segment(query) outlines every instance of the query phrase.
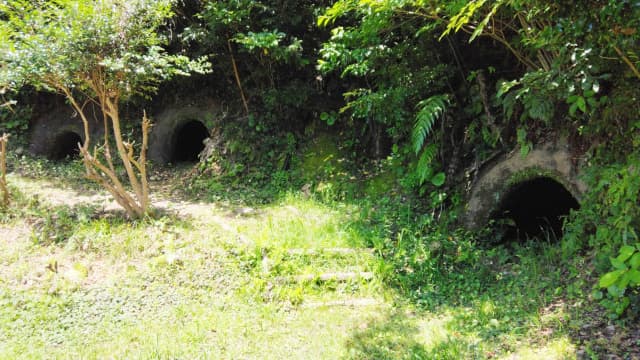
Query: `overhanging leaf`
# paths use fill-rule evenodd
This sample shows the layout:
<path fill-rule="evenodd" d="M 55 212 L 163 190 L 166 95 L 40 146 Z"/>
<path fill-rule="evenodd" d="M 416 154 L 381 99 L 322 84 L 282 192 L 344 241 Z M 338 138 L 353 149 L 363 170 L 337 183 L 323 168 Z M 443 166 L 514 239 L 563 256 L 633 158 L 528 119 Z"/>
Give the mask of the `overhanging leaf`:
<path fill-rule="evenodd" d="M 439 172 L 439 173 L 433 176 L 431 180 L 432 184 L 437 187 L 439 187 L 443 185 L 445 183 L 446 177 L 444 172 Z"/>
<path fill-rule="evenodd" d="M 635 251 L 635 249 L 633 246 L 625 245 L 620 250 L 619 254 L 616 259 L 621 262 L 624 262 L 632 256 Z"/>
<path fill-rule="evenodd" d="M 626 265 L 623 261 L 621 261 L 616 258 L 610 258 L 611 263 L 614 268 L 620 270 L 624 270 L 628 267 Z"/>
<path fill-rule="evenodd" d="M 496 13 L 499 8 L 502 4 L 502 1 L 497 1 L 493 6 L 491 10 L 482 21 L 477 25 L 475 30 L 471 36 L 469 40 L 470 44 L 476 37 L 480 35 L 486 26 L 492 18 Z"/>
<path fill-rule="evenodd" d="M 640 269 L 640 252 L 638 252 L 634 254 L 629 261 L 629 264 L 632 269 Z"/>
<path fill-rule="evenodd" d="M 615 283 L 618 279 L 625 271 L 626 270 L 617 270 L 607 273 L 600 278 L 599 285 L 602 288 L 608 288 Z"/>
<path fill-rule="evenodd" d="M 628 278 L 629 279 L 631 284 L 635 286 L 640 285 L 640 271 L 636 269 L 630 269 L 627 274 Z"/>

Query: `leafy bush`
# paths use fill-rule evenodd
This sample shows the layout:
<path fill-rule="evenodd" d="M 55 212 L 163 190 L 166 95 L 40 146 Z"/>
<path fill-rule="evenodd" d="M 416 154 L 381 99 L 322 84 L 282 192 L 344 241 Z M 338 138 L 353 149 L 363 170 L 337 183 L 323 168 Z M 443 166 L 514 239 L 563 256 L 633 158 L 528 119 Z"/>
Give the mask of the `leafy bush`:
<path fill-rule="evenodd" d="M 630 304 L 632 299 L 636 300 L 640 299 L 640 243 L 635 243 L 635 246 L 627 245 L 622 246 L 617 257 L 610 259 L 612 266 L 616 269 L 603 275 L 599 281 L 599 287 L 607 289 L 607 293 L 610 299 L 604 300 L 603 304 L 608 308 L 615 311 L 618 316 L 621 315 Z M 602 294 L 597 291 L 597 297 L 601 298 Z"/>
<path fill-rule="evenodd" d="M 26 136 L 29 124 L 29 121 L 32 115 L 32 107 L 28 103 L 27 99 L 29 98 L 30 94 L 29 92 L 24 92 L 16 95 L 17 100 L 12 100 L 16 103 L 7 103 L 5 107 L 2 103 L 0 99 L 0 134 L 5 133 L 11 134 L 13 136 L 12 143 L 16 143 L 23 145 L 26 140 Z"/>
<path fill-rule="evenodd" d="M 634 257 L 633 245 L 640 240 L 636 231 L 640 225 L 640 208 L 639 204 L 640 188 L 640 154 L 636 151 L 628 156 L 627 161 L 608 165 L 600 164 L 589 169 L 588 181 L 590 185 L 589 191 L 583 200 L 581 210 L 574 214 L 565 231 L 565 243 L 570 253 L 587 245 L 594 250 L 596 258 L 596 270 L 602 274 L 612 265 L 614 269 L 601 277 L 599 286 L 607 288 L 609 298 L 602 303 L 620 317 L 629 304 L 629 300 L 624 291 L 631 285 L 629 290 L 637 294 L 637 290 L 631 289 L 635 283 L 637 267 L 635 265 L 638 257 Z M 588 239 L 586 244 L 583 239 Z M 596 293 L 599 298 L 601 294 Z"/>

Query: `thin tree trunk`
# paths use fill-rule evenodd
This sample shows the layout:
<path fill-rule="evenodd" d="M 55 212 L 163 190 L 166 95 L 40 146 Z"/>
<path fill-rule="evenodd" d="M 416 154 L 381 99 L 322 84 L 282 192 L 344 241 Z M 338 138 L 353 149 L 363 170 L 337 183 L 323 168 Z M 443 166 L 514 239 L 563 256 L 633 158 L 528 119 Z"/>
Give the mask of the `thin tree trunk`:
<path fill-rule="evenodd" d="M 135 159 L 133 145 L 125 142 L 122 137 L 118 105 L 118 96 L 107 96 L 107 91 L 94 82 L 93 89 L 98 96 L 98 102 L 102 109 L 105 129 L 104 143 L 101 152 L 99 147 L 94 147 L 93 155 L 89 150 L 89 143 L 90 135 L 89 122 L 82 106 L 78 103 L 69 89 L 63 86 L 58 87 L 66 96 L 75 110 L 79 113 L 84 126 L 85 140 L 80 149 L 86 171 L 87 178 L 97 183 L 109 192 L 114 198 L 117 203 L 123 207 L 130 217 L 141 217 L 147 214 L 150 205 L 146 166 L 146 151 L 148 144 L 148 134 L 151 124 L 145 113 L 142 121 L 143 141 L 142 147 L 139 157 Z M 134 193 L 135 197 L 130 194 L 118 176 L 112 160 L 108 135 L 110 125 L 113 133 L 118 154 L 125 168 L 128 180 Z M 100 152 L 104 158 L 105 164 L 100 159 Z"/>
<path fill-rule="evenodd" d="M 6 176 L 7 169 L 6 164 L 6 160 L 7 146 L 9 135 L 4 133 L 0 140 L 0 190 L 2 193 L 2 198 L 1 207 L 6 208 L 9 204 L 9 194 Z"/>
<path fill-rule="evenodd" d="M 131 185 L 139 201 L 142 202 L 143 196 L 142 187 L 132 165 L 130 152 L 127 148 L 122 137 L 117 99 L 113 100 L 107 99 L 107 105 L 111 119 L 111 123 L 117 149 L 126 171 Z"/>
<path fill-rule="evenodd" d="M 233 69 L 235 78 L 238 86 L 245 110 L 248 116 L 249 112 L 248 102 L 245 96 L 242 86 L 237 66 L 231 45 L 231 40 L 227 41 L 231 59 Z"/>

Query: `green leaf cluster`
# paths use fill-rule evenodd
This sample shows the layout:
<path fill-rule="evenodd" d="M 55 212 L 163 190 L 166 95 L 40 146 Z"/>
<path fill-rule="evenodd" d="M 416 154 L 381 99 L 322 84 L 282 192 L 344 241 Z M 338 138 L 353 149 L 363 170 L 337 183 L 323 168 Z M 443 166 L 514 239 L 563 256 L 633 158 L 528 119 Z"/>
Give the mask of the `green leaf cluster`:
<path fill-rule="evenodd" d="M 425 141 L 432 132 L 435 121 L 444 115 L 447 105 L 449 101 L 447 95 L 435 95 L 418 103 L 419 110 L 417 114 L 412 134 L 412 143 L 416 155 L 422 153 L 419 158 L 416 170 L 419 175 L 420 185 L 430 178 L 433 185 L 438 186 L 443 186 L 445 179 L 445 174 L 442 172 L 433 175 L 432 164 L 437 152 L 437 144 L 435 143 L 425 146 Z"/>
<path fill-rule="evenodd" d="M 254 163 L 264 169 L 266 173 L 283 170 L 269 168 L 274 164 L 289 163 L 278 159 L 290 156 L 283 136 L 292 132 L 302 133 L 311 117 L 336 109 L 321 108 L 315 103 L 321 103 L 319 90 L 325 85 L 317 77 L 313 60 L 320 42 L 320 30 L 314 27 L 316 12 L 328 2 L 263 0 L 259 1 L 232 0 L 203 1 L 195 20 L 187 29 L 187 33 L 193 35 L 192 41 L 198 52 L 212 55 L 214 78 L 207 79 L 213 88 L 222 83 L 231 84 L 219 90 L 219 97 L 236 108 L 243 109 L 242 114 L 232 114 L 232 119 L 224 124 L 222 136 L 228 140 L 225 146 L 230 149 L 242 149 L 242 151 L 234 151 L 233 162 Z"/>
<path fill-rule="evenodd" d="M 609 272 L 603 275 L 599 281 L 599 287 L 606 288 L 609 296 L 615 300 L 610 306 L 619 317 L 630 304 L 630 297 L 625 295 L 628 288 L 637 289 L 640 285 L 640 243 L 637 243 L 633 246 L 629 245 L 625 245 L 620 248 L 618 256 L 610 259 L 612 265 L 615 270 Z"/>
<path fill-rule="evenodd" d="M 603 304 L 617 316 L 621 316 L 630 303 L 630 299 L 637 297 L 638 263 L 640 259 L 637 246 L 639 239 L 637 230 L 640 226 L 640 210 L 638 206 L 638 197 L 640 193 L 640 158 L 636 150 L 630 154 L 625 162 L 619 162 L 611 164 L 602 164 L 589 168 L 586 179 L 590 187 L 583 200 L 580 211 L 573 214 L 566 226 L 564 240 L 567 251 L 572 246 L 580 246 L 586 242 L 596 255 L 596 270 L 602 274 L 598 285 L 607 289 L 608 298 L 602 300 Z"/>
<path fill-rule="evenodd" d="M 0 70 L 0 78 L 17 88 L 27 84 L 57 92 L 63 87 L 87 93 L 90 97 L 96 95 L 88 82 L 91 73 L 100 72 L 103 86 L 111 92 L 116 92 L 124 99 L 137 95 L 146 95 L 155 91 L 160 83 L 176 75 L 186 75 L 192 72 L 207 72 L 208 65 L 204 58 L 194 61 L 185 56 L 168 54 L 162 47 L 169 41 L 163 34 L 162 29 L 173 15 L 172 8 L 175 2 L 171 0 L 154 1 L 144 0 L 123 1 L 119 0 L 91 1 L 63 0 L 49 1 L 6 0 L 0 3 L 0 17 L 7 20 L 0 23 L 0 60 L 4 65 Z"/>

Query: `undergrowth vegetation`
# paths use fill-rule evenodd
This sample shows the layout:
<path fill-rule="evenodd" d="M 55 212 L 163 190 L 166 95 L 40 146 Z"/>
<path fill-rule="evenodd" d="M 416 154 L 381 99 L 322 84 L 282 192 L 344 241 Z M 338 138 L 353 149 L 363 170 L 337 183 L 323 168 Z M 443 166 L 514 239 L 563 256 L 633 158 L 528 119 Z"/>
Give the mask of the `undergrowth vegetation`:
<path fill-rule="evenodd" d="M 419 202 L 391 194 L 375 198 L 333 198 L 319 192 L 284 191 L 278 199 L 248 208 L 246 199 L 229 197 L 226 202 L 184 203 L 165 209 L 159 218 L 129 221 L 123 213 L 106 210 L 97 203 L 55 204 L 55 191 L 65 191 L 16 174 L 10 176 L 14 203 L 1 219 L 2 234 L 13 234 L 2 242 L 1 302 L 2 356 L 47 357 L 228 357 L 277 358 L 284 356 L 312 358 L 481 358 L 511 356 L 527 358 L 566 358 L 585 345 L 589 351 L 620 351 L 625 344 L 582 339 L 579 335 L 585 312 L 593 304 L 585 298 L 589 282 L 575 283 L 584 273 L 582 257 L 570 261 L 562 256 L 562 242 L 547 241 L 486 248 L 476 243 L 474 234 L 463 231 L 451 233 Z"/>
<path fill-rule="evenodd" d="M 9 177 L 14 198 L 10 209 L 0 219 L 2 234 L 2 275 L 0 282 L 3 356 L 40 357 L 164 357 L 335 358 L 363 359 L 380 358 L 571 358 L 577 353 L 595 357 L 608 352 L 635 356 L 633 327 L 616 329 L 616 336 L 596 332 L 604 322 L 593 292 L 598 254 L 587 244 L 552 238 L 488 246 L 478 241 L 480 235 L 464 230 L 450 231 L 457 214 L 408 196 L 394 180 L 389 186 L 394 189 L 374 197 L 327 193 L 317 186 L 307 193 L 304 189 L 283 188 L 275 198 L 268 184 L 258 203 L 235 192 L 218 199 L 218 185 L 198 203 L 177 201 L 184 174 L 175 174 L 174 200 L 154 218 L 129 221 L 122 212 L 106 209 L 98 202 L 67 203 L 70 193 L 91 184 L 79 183 L 67 190 L 18 173 L 37 165 L 37 160 L 24 160 Z M 47 172 L 54 181 L 80 165 L 60 162 Z M 315 185 L 339 176 L 335 173 L 320 171 L 315 178 Z M 356 187 L 371 188 L 364 182 Z"/>

